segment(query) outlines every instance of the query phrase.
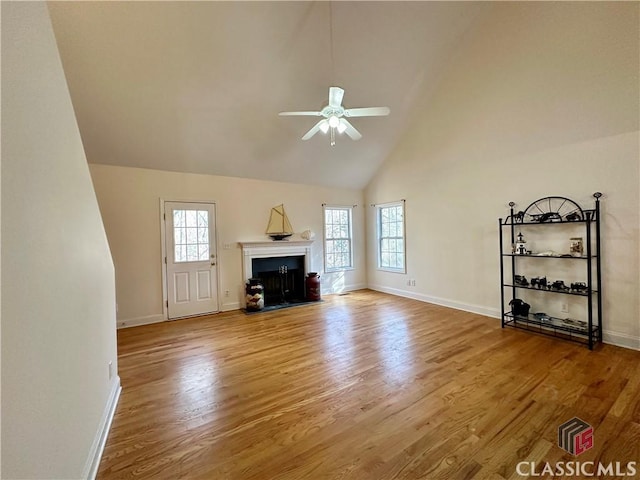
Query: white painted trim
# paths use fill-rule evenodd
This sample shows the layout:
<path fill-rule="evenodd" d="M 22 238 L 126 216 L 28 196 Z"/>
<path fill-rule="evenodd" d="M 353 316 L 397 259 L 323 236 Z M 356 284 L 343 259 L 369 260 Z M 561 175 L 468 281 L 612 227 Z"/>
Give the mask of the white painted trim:
<path fill-rule="evenodd" d="M 167 266 L 163 259 L 167 256 L 166 243 L 165 200 L 161 197 L 159 198 L 160 204 L 159 213 L 160 211 L 161 243 L 161 259 L 162 293 L 162 314 L 164 320 L 168 320 L 168 311 L 167 302 L 168 298 L 167 285 L 167 273 L 166 268 Z M 125 326 L 133 326 L 131 325 L 122 325 Z M 120 321 L 118 324 L 120 329 Z"/>
<path fill-rule="evenodd" d="M 359 290 L 366 289 L 367 285 L 363 283 L 359 283 L 361 284 L 357 284 L 347 285 L 339 289 L 334 290 L 324 291 L 321 293 L 328 295 L 340 294 L 341 293 Z"/>
<path fill-rule="evenodd" d="M 309 246 L 313 244 L 313 240 L 284 240 L 280 241 L 259 241 L 237 242 L 243 250 L 254 248 L 273 248 L 277 249 L 291 247 L 300 247 Z"/>
<path fill-rule="evenodd" d="M 333 205 L 323 204 L 323 216 L 322 220 L 323 224 L 323 263 L 324 273 L 328 274 L 337 272 L 354 270 L 354 249 L 353 226 L 353 213 L 354 205 Z M 345 210 L 348 212 L 349 230 L 349 235 L 348 239 L 349 243 L 350 258 L 349 260 L 350 266 L 346 267 L 340 267 L 332 269 L 327 269 L 327 240 L 335 240 L 333 239 L 327 239 L 327 226 L 326 217 L 327 209 L 336 210 Z M 340 240 L 344 240 L 344 238 L 340 238 Z"/>
<path fill-rule="evenodd" d="M 150 324 L 163 322 L 168 320 L 164 314 L 153 314 L 155 315 L 150 315 L 117 320 L 117 327 L 118 329 Z"/>
<path fill-rule="evenodd" d="M 368 288 L 385 293 L 413 299 L 425 302 L 439 305 L 490 317 L 499 319 L 501 314 L 500 310 L 492 308 L 460 302 L 448 299 L 444 299 L 409 291 L 376 285 L 369 285 Z"/>
<path fill-rule="evenodd" d="M 633 336 L 621 333 L 603 330 L 603 343 L 605 343 L 621 347 L 640 351 L 640 337 Z"/>
<path fill-rule="evenodd" d="M 376 269 L 383 272 L 406 274 L 407 272 L 407 250 L 406 219 L 406 202 L 403 198 L 402 200 L 380 204 L 374 204 L 375 212 L 376 238 Z M 380 213 L 382 208 L 388 208 L 395 206 L 402 206 L 403 222 L 403 233 L 402 238 L 404 245 L 403 268 L 398 268 L 384 267 L 380 265 L 381 261 L 381 253 L 380 249 L 381 237 L 381 215 Z"/>
<path fill-rule="evenodd" d="M 252 277 L 252 259 L 257 258 L 286 257 L 284 256 L 304 256 L 305 270 L 305 274 L 311 271 L 311 247 L 313 240 L 307 241 L 279 241 L 245 242 L 239 242 L 242 249 L 243 263 L 243 281 L 246 282 Z"/>
<path fill-rule="evenodd" d="M 231 303 L 221 304 L 221 312 L 225 312 L 229 311 L 238 310 L 242 307 L 241 306 L 239 302 L 235 302 Z"/>
<path fill-rule="evenodd" d="M 95 438 L 89 453 L 87 461 L 83 470 L 82 478 L 86 478 L 90 480 L 94 480 L 98 472 L 99 466 L 115 412 L 116 408 L 122 389 L 119 376 L 116 376 L 112 384 L 112 388 Z"/>

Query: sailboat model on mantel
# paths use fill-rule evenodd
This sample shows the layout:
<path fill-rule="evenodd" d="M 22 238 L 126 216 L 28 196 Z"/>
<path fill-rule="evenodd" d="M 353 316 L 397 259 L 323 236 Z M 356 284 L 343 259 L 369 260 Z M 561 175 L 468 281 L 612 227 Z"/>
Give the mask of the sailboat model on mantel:
<path fill-rule="evenodd" d="M 293 235 L 293 229 L 287 216 L 282 203 L 280 205 L 272 208 L 271 211 L 269 221 L 266 232 L 273 240 L 282 240 Z"/>

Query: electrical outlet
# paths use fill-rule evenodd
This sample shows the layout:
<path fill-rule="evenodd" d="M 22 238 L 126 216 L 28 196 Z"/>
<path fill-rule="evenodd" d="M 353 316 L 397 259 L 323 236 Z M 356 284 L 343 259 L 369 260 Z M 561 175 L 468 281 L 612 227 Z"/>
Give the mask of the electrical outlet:
<path fill-rule="evenodd" d="M 108 367 L 109 380 L 111 380 L 113 376 L 113 362 L 109 360 Z"/>
<path fill-rule="evenodd" d="M 225 297 L 229 297 L 230 292 L 228 291 L 230 290 L 225 290 L 224 295 Z"/>
<path fill-rule="evenodd" d="M 226 250 L 231 249 L 231 244 L 229 243 L 224 243 L 222 248 Z"/>
<path fill-rule="evenodd" d="M 416 281 L 417 280 L 413 279 L 411 281 L 411 286 L 416 286 Z"/>
<path fill-rule="evenodd" d="M 407 280 L 407 286 L 411 286 L 411 280 Z"/>
<path fill-rule="evenodd" d="M 561 312 L 564 313 L 569 313 L 569 310 L 568 303 L 562 303 L 561 308 Z"/>

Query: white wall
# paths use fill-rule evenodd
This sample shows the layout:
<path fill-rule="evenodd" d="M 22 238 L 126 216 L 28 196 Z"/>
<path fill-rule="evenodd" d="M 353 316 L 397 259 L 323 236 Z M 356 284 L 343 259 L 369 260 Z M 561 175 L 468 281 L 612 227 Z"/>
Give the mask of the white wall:
<path fill-rule="evenodd" d="M 91 472 L 108 411 L 117 395 L 119 380 L 116 374 L 109 380 L 108 361 L 116 368 L 115 299 L 113 266 L 45 3 L 37 2 L 2 2 L 2 301 L 2 478 L 86 478 Z"/>
<path fill-rule="evenodd" d="M 522 209 L 538 198 L 553 195 L 570 197 L 589 209 L 593 206 L 592 192 L 603 191 L 604 340 L 640 349 L 639 220 L 639 59 L 639 5 L 635 3 L 512 2 L 498 4 L 467 36 L 433 94 L 418 104 L 410 128 L 365 191 L 366 204 L 406 199 L 408 273 L 404 275 L 376 271 L 375 224 L 373 209 L 367 211 L 367 250 L 368 282 L 371 287 L 499 317 L 500 302 L 497 218 L 506 216 L 511 199 Z M 409 278 L 416 278 L 416 287 L 406 287 Z"/>
<path fill-rule="evenodd" d="M 222 311 L 241 308 L 244 298 L 241 251 L 236 242 L 269 240 L 265 233 L 271 207 L 283 203 L 296 234 L 310 228 L 316 235 L 312 250 L 311 269 L 321 273 L 323 294 L 364 287 L 365 283 L 364 227 L 362 191 L 206 175 L 186 174 L 153 170 L 91 164 L 90 168 L 115 265 L 119 326 L 127 326 L 163 320 L 160 205 L 160 199 L 167 201 L 175 200 L 212 201 L 216 202 L 220 303 Z M 359 206 L 354 209 L 354 232 L 355 270 L 343 273 L 323 274 L 322 203 Z M 223 249 L 224 244 L 231 244 L 231 249 Z M 229 297 L 224 296 L 225 289 L 230 291 Z"/>

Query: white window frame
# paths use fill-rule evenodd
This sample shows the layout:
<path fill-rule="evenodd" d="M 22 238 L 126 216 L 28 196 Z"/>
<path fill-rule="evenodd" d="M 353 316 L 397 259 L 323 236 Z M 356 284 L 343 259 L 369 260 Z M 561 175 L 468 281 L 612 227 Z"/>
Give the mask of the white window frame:
<path fill-rule="evenodd" d="M 353 206 L 335 205 L 323 205 L 323 239 L 324 253 L 323 257 L 324 263 L 324 269 L 325 273 L 330 273 L 354 270 L 353 253 L 353 248 L 354 244 L 353 239 Z M 327 238 L 327 227 L 326 216 L 327 210 L 342 210 L 347 211 L 349 226 L 348 238 L 346 238 L 349 243 L 349 266 L 342 266 L 334 268 L 329 268 L 327 258 L 328 253 L 327 242 L 335 239 Z M 346 240 L 344 238 L 340 237 L 334 240 Z"/>
<path fill-rule="evenodd" d="M 403 201 L 398 201 L 375 205 L 376 209 L 376 221 L 377 269 L 382 271 L 405 274 L 406 272 L 407 257 L 406 240 L 406 212 L 404 199 Z M 401 268 L 397 268 L 386 266 L 382 266 L 382 239 L 391 239 L 396 240 L 401 239 L 403 243 L 403 264 Z M 402 228 L 401 237 L 395 236 L 382 237 L 382 210 L 391 207 L 401 207 L 402 211 Z"/>

